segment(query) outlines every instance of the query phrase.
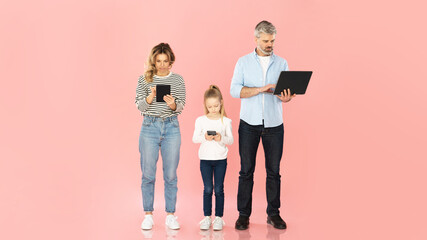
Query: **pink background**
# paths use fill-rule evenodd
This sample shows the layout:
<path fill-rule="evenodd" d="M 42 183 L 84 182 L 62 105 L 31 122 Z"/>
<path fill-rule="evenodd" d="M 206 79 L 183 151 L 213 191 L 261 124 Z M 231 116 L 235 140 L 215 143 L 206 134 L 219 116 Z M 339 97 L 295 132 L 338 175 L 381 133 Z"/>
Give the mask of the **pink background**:
<path fill-rule="evenodd" d="M 172 70 L 184 76 L 187 87 L 187 106 L 180 117 L 182 141 L 177 212 L 182 228 L 174 237 L 159 227 L 153 232 L 153 238 L 201 239 L 197 225 L 202 216 L 202 184 L 197 156 L 198 146 L 191 142 L 195 118 L 203 113 L 202 94 L 209 84 L 215 83 L 223 90 L 227 112 L 233 121 L 233 130 L 236 141 L 230 148 L 225 187 L 226 198 L 224 239 L 373 239 L 427 239 L 426 221 L 427 207 L 426 181 L 427 159 L 425 137 L 427 133 L 426 71 L 421 67 L 427 62 L 425 42 L 426 4 L 422 1 L 340 1 L 336 0 L 260 1 L 142 1 L 131 0 L 45 1 L 2 1 L 0 5 L 0 72 L 1 76 L 0 173 L 0 239 L 144 239 L 139 227 L 143 217 L 141 200 L 138 138 L 142 118 L 134 104 L 135 88 L 150 49 L 159 42 L 169 42 L 178 58 Z M 265 227 L 265 172 L 261 150 L 255 175 L 254 206 L 250 231 L 237 232 L 232 228 L 237 217 L 236 200 L 239 165 L 237 134 L 240 102 L 228 94 L 235 61 L 254 49 L 253 28 L 262 19 L 270 20 L 279 29 L 274 52 L 287 59 L 292 70 L 313 70 L 314 74 L 306 95 L 298 97 L 284 107 L 285 131 L 285 150 L 282 165 L 282 215 L 288 223 L 289 229 L 279 233 Z M 158 170 L 156 189 L 155 221 L 164 222 L 163 175 Z"/>

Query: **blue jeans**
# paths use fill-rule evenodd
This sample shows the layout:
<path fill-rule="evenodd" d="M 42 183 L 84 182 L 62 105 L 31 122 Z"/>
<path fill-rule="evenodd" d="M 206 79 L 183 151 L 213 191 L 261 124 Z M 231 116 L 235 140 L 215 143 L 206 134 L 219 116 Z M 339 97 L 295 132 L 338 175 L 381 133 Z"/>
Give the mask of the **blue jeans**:
<path fill-rule="evenodd" d="M 178 120 L 176 116 L 164 118 L 145 116 L 143 122 L 140 134 L 139 141 L 140 160 L 142 173 L 142 181 L 141 188 L 143 200 L 143 205 L 144 211 L 149 212 L 154 210 L 153 206 L 154 200 L 154 191 L 156 172 L 156 167 L 160 150 L 163 162 L 163 169 L 165 204 L 166 212 L 171 213 L 175 212 L 177 189 L 177 176 L 176 171 L 178 166 L 180 153 L 181 137 Z"/>
<path fill-rule="evenodd" d="M 282 157 L 284 132 L 283 124 L 276 127 L 269 128 L 265 128 L 264 125 L 251 125 L 240 119 L 239 131 L 239 152 L 241 160 L 241 168 L 239 175 L 238 195 L 237 200 L 238 210 L 240 215 L 249 217 L 251 215 L 252 205 L 253 177 L 255 167 L 257 150 L 261 138 L 262 140 L 263 148 L 264 148 L 266 176 L 267 214 L 270 216 L 279 215 L 280 201 L 280 187 L 281 183 L 280 168 L 280 162 Z"/>
<path fill-rule="evenodd" d="M 223 216 L 224 202 L 224 181 L 227 164 L 227 159 L 222 160 L 200 160 L 200 168 L 203 181 L 204 185 L 203 200 L 203 208 L 205 216 L 211 216 L 212 212 L 212 199 L 213 189 L 215 192 L 215 216 L 221 217 Z M 213 185 L 213 179 L 215 183 Z"/>

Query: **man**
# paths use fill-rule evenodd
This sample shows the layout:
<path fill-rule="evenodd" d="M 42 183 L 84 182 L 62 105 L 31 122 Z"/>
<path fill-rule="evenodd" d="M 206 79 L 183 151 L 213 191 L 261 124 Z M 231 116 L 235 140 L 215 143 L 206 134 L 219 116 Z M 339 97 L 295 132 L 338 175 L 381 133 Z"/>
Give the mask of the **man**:
<path fill-rule="evenodd" d="M 288 102 L 296 95 L 290 95 L 289 89 L 282 92 L 280 96 L 271 94 L 281 72 L 288 70 L 287 61 L 273 53 L 273 49 L 276 33 L 275 27 L 269 21 L 262 21 L 255 27 L 255 41 L 257 46 L 254 52 L 240 58 L 236 64 L 230 90 L 232 97 L 241 98 L 241 105 L 239 131 L 239 152 L 241 160 L 241 169 L 239 173 L 238 200 L 237 200 L 239 216 L 234 227 L 240 231 L 248 228 L 252 205 L 253 176 L 255 168 L 256 155 L 259 143 L 261 138 L 264 149 L 267 178 L 266 183 L 267 205 L 267 223 L 279 229 L 286 229 L 286 224 L 279 215 L 280 201 L 280 165 L 283 149 L 283 140 L 284 134 L 282 112 L 282 103 Z"/>

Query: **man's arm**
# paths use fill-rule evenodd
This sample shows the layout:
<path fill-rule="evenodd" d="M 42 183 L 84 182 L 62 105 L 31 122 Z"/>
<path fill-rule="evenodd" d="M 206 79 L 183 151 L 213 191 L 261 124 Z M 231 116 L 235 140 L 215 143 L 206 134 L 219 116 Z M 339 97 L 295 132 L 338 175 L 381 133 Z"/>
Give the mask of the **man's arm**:
<path fill-rule="evenodd" d="M 230 91 L 231 96 L 237 98 L 246 98 L 250 97 L 255 96 L 262 92 L 271 92 L 270 88 L 274 88 L 275 86 L 274 84 L 270 84 L 263 87 L 248 87 L 244 86 L 243 71 L 240 60 L 236 63 L 236 64 L 231 84 Z"/>
<path fill-rule="evenodd" d="M 244 88 L 243 71 L 243 69 L 240 62 L 240 59 L 239 59 L 236 64 L 233 75 L 230 88 L 230 93 L 232 97 L 236 98 L 240 98 L 242 88 Z"/>
<path fill-rule="evenodd" d="M 264 92 L 272 92 L 271 88 L 275 88 L 275 85 L 273 84 L 269 84 L 263 87 L 251 87 L 253 88 L 247 87 L 243 87 L 241 90 L 240 94 L 240 98 L 247 98 L 258 95 L 259 93 Z"/>

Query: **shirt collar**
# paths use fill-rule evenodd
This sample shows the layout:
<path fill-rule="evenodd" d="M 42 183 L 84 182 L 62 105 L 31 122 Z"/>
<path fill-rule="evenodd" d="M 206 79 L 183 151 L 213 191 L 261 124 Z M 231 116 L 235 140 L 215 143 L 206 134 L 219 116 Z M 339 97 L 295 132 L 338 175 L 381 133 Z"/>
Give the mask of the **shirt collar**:
<path fill-rule="evenodd" d="M 169 75 L 163 76 L 154 75 L 154 77 L 161 78 L 166 78 L 172 75 L 172 71 L 169 72 L 171 73 L 167 74 Z"/>

